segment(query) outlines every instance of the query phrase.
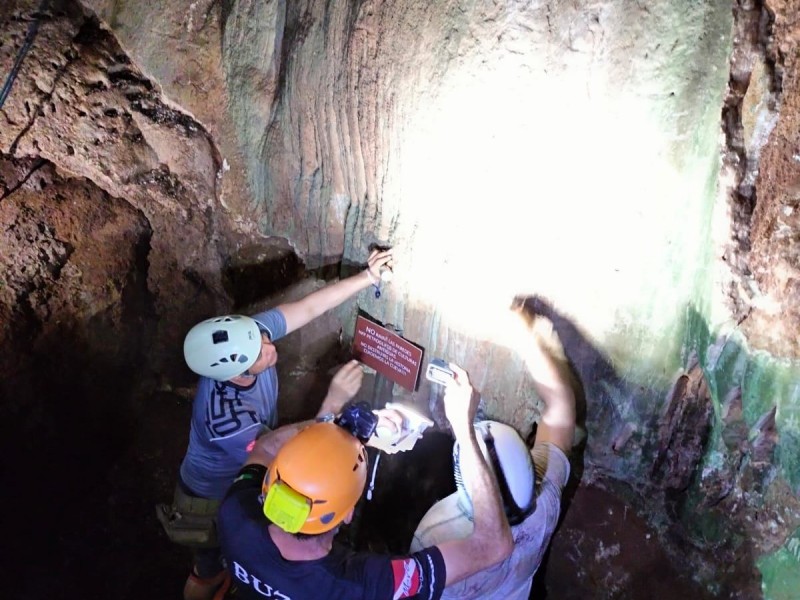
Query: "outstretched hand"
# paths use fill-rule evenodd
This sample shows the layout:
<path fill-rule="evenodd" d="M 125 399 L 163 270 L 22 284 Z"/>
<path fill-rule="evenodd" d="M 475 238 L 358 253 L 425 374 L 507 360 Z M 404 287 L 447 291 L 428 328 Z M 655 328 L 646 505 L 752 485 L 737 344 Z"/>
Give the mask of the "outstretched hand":
<path fill-rule="evenodd" d="M 551 320 L 554 310 L 547 300 L 535 295 L 530 296 L 516 296 L 512 302 L 510 309 L 522 322 L 522 326 L 517 333 L 515 348 L 526 360 L 530 364 L 531 360 L 537 362 L 542 361 L 542 353 L 546 353 L 565 361 L 565 353 L 558 335 Z"/>
<path fill-rule="evenodd" d="M 323 403 L 323 408 L 320 412 L 338 414 L 342 409 L 345 404 L 357 394 L 361 386 L 363 379 L 363 369 L 360 363 L 356 360 L 352 360 L 347 363 L 335 374 L 330 383 L 327 395 Z"/>
<path fill-rule="evenodd" d="M 367 274 L 372 283 L 376 283 L 382 279 L 387 280 L 386 273 L 391 273 L 392 265 L 392 249 L 381 250 L 376 248 L 371 253 L 367 261 Z"/>
<path fill-rule="evenodd" d="M 520 317 L 530 329 L 538 316 L 548 317 L 552 312 L 552 308 L 548 302 L 539 296 L 535 295 L 524 296 L 518 295 L 513 300 L 510 309 Z"/>
<path fill-rule="evenodd" d="M 383 436 L 393 437 L 403 432 L 404 417 L 398 410 L 384 408 L 373 410 L 373 412 L 379 419 L 376 429 L 376 435 Z"/>

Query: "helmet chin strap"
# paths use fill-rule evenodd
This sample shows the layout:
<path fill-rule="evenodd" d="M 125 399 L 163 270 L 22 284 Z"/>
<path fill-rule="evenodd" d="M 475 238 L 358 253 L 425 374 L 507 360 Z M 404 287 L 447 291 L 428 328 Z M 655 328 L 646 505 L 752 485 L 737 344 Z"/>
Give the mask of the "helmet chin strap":
<path fill-rule="evenodd" d="M 528 515 L 532 512 L 536 502 L 532 502 L 530 507 L 524 509 L 517 504 L 510 489 L 497 452 L 494 438 L 491 432 L 491 426 L 489 426 L 484 440 L 488 453 L 493 464 L 499 489 L 500 491 L 509 525 L 516 525 L 523 522 Z"/>
<path fill-rule="evenodd" d="M 535 510 L 536 504 L 535 494 L 528 507 L 520 507 L 515 500 L 510 488 L 506 474 L 502 466 L 497 450 L 494 436 L 491 431 L 491 426 L 487 424 L 486 431 L 482 436 L 486 447 L 487 459 L 491 464 L 499 490 L 505 513 L 510 526 L 516 525 L 521 523 Z M 466 491 L 466 484 L 461 473 L 458 456 L 458 447 L 456 446 L 454 457 L 454 477 L 457 487 Z"/>
<path fill-rule="evenodd" d="M 235 380 L 242 378 L 251 378 L 256 379 L 257 375 L 250 373 L 249 369 L 244 372 L 226 381 L 234 383 L 236 385 L 245 385 L 249 386 L 251 382 L 236 384 Z"/>
<path fill-rule="evenodd" d="M 250 373 L 250 368 L 246 369 L 239 377 L 257 377 L 257 374 Z M 271 339 L 268 332 L 262 330 L 260 331 L 262 338 L 266 338 L 266 339 L 271 345 Z M 263 346 L 259 351 L 258 355 L 253 363 L 254 364 L 260 360 L 262 356 Z"/>

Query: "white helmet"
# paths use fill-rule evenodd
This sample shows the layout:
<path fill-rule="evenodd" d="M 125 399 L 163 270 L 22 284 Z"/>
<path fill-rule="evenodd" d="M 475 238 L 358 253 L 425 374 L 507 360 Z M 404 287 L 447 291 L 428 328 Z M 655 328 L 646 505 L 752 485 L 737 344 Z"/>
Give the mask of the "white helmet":
<path fill-rule="evenodd" d="M 261 347 L 261 336 L 259 328 L 255 320 L 247 316 L 235 315 L 226 315 L 205 320 L 195 325 L 187 334 L 184 341 L 184 357 L 190 369 L 199 375 L 220 381 L 225 381 L 242 374 L 257 360 Z"/>
<path fill-rule="evenodd" d="M 514 525 L 521 523 L 535 508 L 535 474 L 531 454 L 524 441 L 512 427 L 495 421 L 481 421 L 474 425 L 479 446 L 484 457 L 498 484 L 509 524 Z M 461 473 L 459 454 L 459 445 L 456 441 L 453 451 L 454 474 L 461 503 L 472 515 L 472 503 Z"/>

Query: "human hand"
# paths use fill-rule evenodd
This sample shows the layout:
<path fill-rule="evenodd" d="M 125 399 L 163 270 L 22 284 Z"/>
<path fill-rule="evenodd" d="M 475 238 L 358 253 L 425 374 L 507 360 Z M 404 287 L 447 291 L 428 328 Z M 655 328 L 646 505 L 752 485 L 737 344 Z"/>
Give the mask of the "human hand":
<path fill-rule="evenodd" d="M 376 284 L 381 280 L 388 281 L 391 279 L 392 271 L 392 248 L 383 250 L 377 248 L 371 252 L 367 261 L 367 265 L 366 273 L 371 283 Z"/>
<path fill-rule="evenodd" d="M 529 296 L 516 296 L 512 302 L 510 309 L 521 321 L 522 326 L 516 334 L 515 347 L 527 360 L 541 360 L 543 351 L 558 357 L 564 358 L 564 351 L 553 324 L 552 317 L 554 310 L 547 300 L 537 295 Z"/>
<path fill-rule="evenodd" d="M 542 316 L 547 317 L 552 312 L 552 308 L 546 300 L 536 295 L 530 295 L 526 296 L 518 295 L 513 300 L 510 309 L 512 312 L 518 315 L 528 328 L 532 327 L 538 316 Z"/>
<path fill-rule="evenodd" d="M 376 429 L 375 436 L 380 437 L 395 437 L 403 432 L 404 418 L 400 412 L 394 409 L 384 409 L 373 410 L 373 413 L 378 416 L 379 420 Z"/>
<path fill-rule="evenodd" d="M 408 421 L 408 416 L 404 410 L 389 408 L 372 411 L 380 417 L 375 433 L 368 441 L 366 445 L 377 449 L 387 454 L 395 454 L 413 449 L 417 440 L 422 437 L 424 431 L 432 421 L 426 419 L 426 423 L 418 423 L 414 425 Z"/>
<path fill-rule="evenodd" d="M 363 379 L 363 370 L 361 364 L 356 360 L 351 360 L 342 367 L 334 376 L 330 382 L 328 392 L 324 401 L 320 413 L 331 413 L 338 414 L 342 409 L 344 405 L 358 393 Z"/>
<path fill-rule="evenodd" d="M 471 385 L 467 372 L 454 363 L 448 363 L 454 374 L 454 378 L 446 384 L 444 395 L 444 403 L 445 413 L 454 431 L 463 430 L 463 428 L 471 428 L 473 423 L 478 404 L 479 396 Z"/>

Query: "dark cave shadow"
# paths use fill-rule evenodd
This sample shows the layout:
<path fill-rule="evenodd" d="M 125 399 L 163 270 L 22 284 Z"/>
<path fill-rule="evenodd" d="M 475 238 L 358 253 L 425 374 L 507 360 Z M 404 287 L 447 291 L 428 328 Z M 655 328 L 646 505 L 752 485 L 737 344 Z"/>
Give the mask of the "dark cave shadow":
<path fill-rule="evenodd" d="M 275 246 L 270 252 L 270 256 L 258 262 L 239 264 L 229 264 L 224 267 L 222 280 L 224 289 L 233 301 L 231 310 L 235 312 L 271 297 L 303 278 L 303 265 L 298 256 L 290 249 Z"/>
<path fill-rule="evenodd" d="M 19 599 L 70 597 L 70 591 L 84 588 L 94 565 L 103 564 L 103 577 L 95 580 L 95 586 L 111 585 L 113 578 L 105 579 L 116 567 L 107 561 L 108 555 L 124 556 L 127 552 L 108 535 L 120 523 L 109 501 L 114 495 L 113 484 L 115 465 L 133 444 L 143 416 L 138 396 L 140 374 L 135 367 L 144 363 L 142 346 L 130 342 L 132 335 L 121 335 L 110 314 L 97 316 L 79 325 L 63 320 L 61 325 L 37 340 L 29 366 L 0 381 L 1 420 L 7 425 L 2 440 L 2 455 L 16 457 L 3 465 L 8 479 L 14 482 L 15 494 L 5 494 L 3 516 L 7 547 L 15 548 L 1 566 L 8 581 L 15 582 L 6 592 Z M 136 486 L 143 496 L 150 496 L 150 481 L 142 480 Z M 47 555 L 59 560 L 42 560 L 45 548 Z M 97 559 L 101 551 L 107 558 Z"/>
<path fill-rule="evenodd" d="M 332 258 L 330 262 L 324 262 L 317 267 L 307 268 L 292 248 L 276 243 L 259 249 L 267 255 L 260 257 L 257 262 L 228 263 L 223 270 L 223 288 L 232 300 L 232 311 L 243 310 L 253 305 L 264 302 L 285 291 L 293 285 L 307 279 L 314 279 L 328 283 L 354 275 L 366 268 L 366 264 L 339 258 Z"/>
<path fill-rule="evenodd" d="M 147 283 L 150 247 L 149 231 L 135 242 L 135 263 L 126 274 L 118 301 L 95 314 L 75 314 L 63 308 L 42 317 L 42 295 L 25 299 L 39 310 L 27 310 L 11 339 L 23 361 L 0 381 L 0 419 L 6 425 L 0 446 L 4 456 L 14 456 L 1 466 L 7 481 L 13 482 L 14 493 L 4 495 L 2 523 L 7 548 L 14 548 L 8 559 L 1 562 L 0 571 L 9 583 L 2 597 L 14 600 L 129 599 L 141 597 L 142 592 L 154 599 L 177 597 L 190 564 L 188 552 L 168 542 L 155 516 L 154 504 L 171 498 L 179 459 L 188 441 L 190 406 L 186 399 L 167 392 L 154 392 L 159 374 L 172 373 L 161 361 L 162 353 L 156 349 L 159 318 Z M 175 306 L 184 305 L 187 319 L 205 310 L 206 303 L 174 298 Z M 185 371 L 181 350 L 176 350 Z"/>
<path fill-rule="evenodd" d="M 357 504 L 352 524 L 340 532 L 338 540 L 357 550 L 400 555 L 407 554 L 418 523 L 433 504 L 456 491 L 453 475 L 452 448 L 454 440 L 448 433 L 429 429 L 410 451 L 389 455 L 380 453 L 372 500 L 368 499 L 366 490 Z M 378 450 L 368 448 L 369 466 L 367 483 L 369 487 Z"/>

